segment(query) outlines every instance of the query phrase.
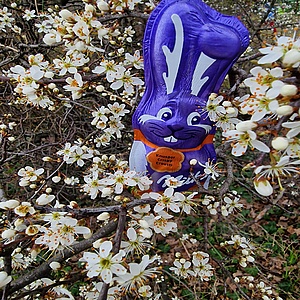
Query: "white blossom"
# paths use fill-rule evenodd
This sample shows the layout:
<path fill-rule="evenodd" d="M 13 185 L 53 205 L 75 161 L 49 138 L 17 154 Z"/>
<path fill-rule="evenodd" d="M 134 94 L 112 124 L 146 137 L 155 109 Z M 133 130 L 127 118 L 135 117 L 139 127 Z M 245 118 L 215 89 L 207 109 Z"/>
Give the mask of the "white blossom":
<path fill-rule="evenodd" d="M 8 275 L 7 272 L 3 271 L 0 271 L 0 288 L 2 288 L 6 285 L 12 280 L 12 276 Z"/>
<path fill-rule="evenodd" d="M 83 256 L 80 260 L 87 263 L 86 268 L 88 272 L 87 276 L 91 278 L 100 275 L 103 281 L 108 284 L 112 282 L 113 278 L 113 274 L 122 275 L 126 274 L 126 268 L 121 264 L 122 258 L 125 254 L 124 250 L 120 250 L 117 254 L 113 255 L 111 252 L 112 248 L 112 241 L 106 241 L 101 244 L 98 252 L 94 253 L 90 252 L 83 252 Z"/>

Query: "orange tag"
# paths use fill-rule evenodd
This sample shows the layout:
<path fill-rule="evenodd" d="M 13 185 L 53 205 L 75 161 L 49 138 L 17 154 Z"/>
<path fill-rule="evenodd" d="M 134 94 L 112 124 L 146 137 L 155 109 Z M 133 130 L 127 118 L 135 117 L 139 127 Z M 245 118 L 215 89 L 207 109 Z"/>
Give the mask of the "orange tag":
<path fill-rule="evenodd" d="M 182 166 L 182 162 L 184 161 L 184 156 L 181 152 L 165 147 L 159 147 L 154 151 L 150 152 L 146 157 L 152 169 L 158 172 L 168 172 L 172 173 L 180 170 Z"/>

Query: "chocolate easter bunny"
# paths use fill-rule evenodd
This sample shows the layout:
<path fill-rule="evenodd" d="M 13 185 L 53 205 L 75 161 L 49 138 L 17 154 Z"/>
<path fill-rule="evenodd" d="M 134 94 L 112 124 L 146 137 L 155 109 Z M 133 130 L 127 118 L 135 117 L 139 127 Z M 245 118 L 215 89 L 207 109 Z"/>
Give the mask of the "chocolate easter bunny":
<path fill-rule="evenodd" d="M 205 109 L 208 98 L 212 92 L 217 93 L 228 71 L 249 44 L 249 32 L 237 18 L 220 14 L 199 0 L 162 0 L 151 14 L 146 27 L 143 46 L 144 65 L 146 90 L 133 116 L 134 141 L 131 151 L 129 160 L 131 169 L 140 172 L 148 173 L 153 181 L 152 190 L 157 191 L 164 190 L 166 179 L 172 176 L 183 182 L 179 190 L 187 190 L 196 184 L 190 174 L 190 160 L 195 159 L 203 164 L 209 161 L 216 161 L 216 155 L 213 142 L 215 127 L 208 117 Z M 194 175 L 200 179 L 204 178 L 204 167 L 197 163 L 193 169 Z"/>

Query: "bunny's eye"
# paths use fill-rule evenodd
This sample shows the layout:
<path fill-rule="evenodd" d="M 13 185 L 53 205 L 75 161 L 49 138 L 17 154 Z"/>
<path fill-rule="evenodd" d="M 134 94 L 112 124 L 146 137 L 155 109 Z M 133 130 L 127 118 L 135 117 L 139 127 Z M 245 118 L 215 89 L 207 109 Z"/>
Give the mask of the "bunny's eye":
<path fill-rule="evenodd" d="M 193 112 L 190 114 L 189 115 L 187 119 L 187 124 L 190 125 L 199 125 L 201 122 L 201 117 L 199 113 L 197 112 Z"/>
<path fill-rule="evenodd" d="M 164 108 L 160 109 L 157 115 L 157 119 L 158 118 L 162 120 L 165 121 L 169 120 L 172 116 L 172 112 L 171 109 L 167 108 Z"/>

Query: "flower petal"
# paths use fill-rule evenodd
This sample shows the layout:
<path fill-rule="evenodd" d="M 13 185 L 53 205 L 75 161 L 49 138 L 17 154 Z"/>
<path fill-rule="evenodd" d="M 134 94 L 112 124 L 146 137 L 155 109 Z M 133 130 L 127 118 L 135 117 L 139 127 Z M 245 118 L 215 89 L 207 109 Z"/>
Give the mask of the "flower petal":
<path fill-rule="evenodd" d="M 253 140 L 252 142 L 251 140 L 251 145 L 258 150 L 266 153 L 270 152 L 270 148 L 262 142 L 257 140 Z"/>
<path fill-rule="evenodd" d="M 270 196 L 273 192 L 273 188 L 269 182 L 269 181 L 265 179 L 262 179 L 258 180 L 254 180 L 254 186 L 256 190 L 260 195 L 265 196 Z"/>
<path fill-rule="evenodd" d="M 103 242 L 100 246 L 99 253 L 102 258 L 105 258 L 109 256 L 107 255 L 109 255 L 112 248 L 112 242 L 110 241 L 107 241 Z"/>
<path fill-rule="evenodd" d="M 103 269 L 101 273 L 102 280 L 106 283 L 108 284 L 111 283 L 112 279 L 112 273 L 110 269 Z"/>

